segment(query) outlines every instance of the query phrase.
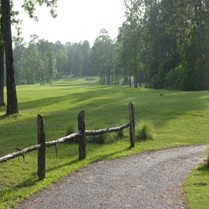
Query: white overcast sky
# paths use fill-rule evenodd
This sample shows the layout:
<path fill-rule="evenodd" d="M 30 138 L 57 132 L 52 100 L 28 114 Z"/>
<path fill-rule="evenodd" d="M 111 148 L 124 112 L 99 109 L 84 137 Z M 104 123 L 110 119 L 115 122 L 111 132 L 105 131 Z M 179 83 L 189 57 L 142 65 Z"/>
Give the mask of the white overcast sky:
<path fill-rule="evenodd" d="M 29 18 L 21 8 L 22 0 L 13 0 L 16 10 L 20 11 L 20 15 L 19 17 L 23 20 L 22 25 L 22 31 L 26 41 L 28 42 L 31 34 L 37 34 L 40 39 L 45 39 L 53 42 L 60 41 L 64 44 L 64 43 L 69 42 L 78 42 L 82 41 L 87 40 L 92 44 L 96 38 L 99 34 L 100 29 L 106 28 L 110 35 L 112 39 L 116 38 L 118 33 L 118 29 L 122 24 L 124 20 L 124 16 L 125 10 L 123 2 L 125 0 L 58 0 L 57 18 L 53 19 L 49 13 L 49 9 L 42 6 L 37 8 L 37 14 L 39 17 L 39 22 L 37 23 Z"/>

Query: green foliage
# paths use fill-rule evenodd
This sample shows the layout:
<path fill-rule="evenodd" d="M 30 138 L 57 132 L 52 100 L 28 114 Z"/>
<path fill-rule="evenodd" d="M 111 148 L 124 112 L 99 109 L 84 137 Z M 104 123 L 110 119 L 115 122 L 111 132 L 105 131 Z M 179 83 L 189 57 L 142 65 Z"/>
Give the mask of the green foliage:
<path fill-rule="evenodd" d="M 168 72 L 165 78 L 165 83 L 166 87 L 170 88 L 171 89 L 177 89 L 181 90 L 183 89 L 188 90 L 187 87 L 188 86 L 190 86 L 188 82 L 187 81 L 187 74 L 186 76 L 187 72 L 185 70 L 184 66 L 181 64 L 177 66 L 173 69 Z"/>
<path fill-rule="evenodd" d="M 143 141 L 149 140 L 153 140 L 154 138 L 154 133 L 152 124 L 148 121 L 146 120 L 142 120 L 138 123 L 140 124 L 137 124 L 136 129 L 136 138 Z"/>
<path fill-rule="evenodd" d="M 83 43 L 68 43 L 64 45 L 59 42 L 53 43 L 49 42 L 45 40 L 39 40 L 36 35 L 32 35 L 30 41 L 27 46 L 21 43 L 16 43 L 14 50 L 14 62 L 16 73 L 16 80 L 17 84 L 29 84 L 40 83 L 41 85 L 50 84 L 55 80 L 59 78 L 65 77 L 71 75 L 77 76 L 86 75 L 90 76 L 94 74 L 92 68 L 91 50 L 90 45 L 88 41 L 84 41 Z"/>
<path fill-rule="evenodd" d="M 116 139 L 125 139 L 125 135 L 124 130 L 121 130 L 115 133 L 102 134 L 93 136 L 88 136 L 87 139 L 88 142 L 98 144 L 108 144 L 112 143 L 116 141 Z M 94 128 L 94 130 L 98 130 L 101 128 Z"/>
<path fill-rule="evenodd" d="M 125 137 L 124 130 L 121 130 L 117 132 L 117 139 L 124 139 Z"/>
<path fill-rule="evenodd" d="M 87 137 L 87 141 L 93 143 L 100 144 L 104 144 L 105 142 L 105 137 L 102 133 L 101 135 L 91 136 Z"/>
<path fill-rule="evenodd" d="M 38 16 L 34 13 L 36 13 L 37 7 L 38 6 L 46 5 L 50 10 L 50 15 L 51 13 L 52 17 L 56 17 L 57 16 L 56 14 L 57 0 L 24 0 L 22 7 L 24 8 L 25 12 L 27 12 L 30 18 L 32 18 L 37 21 L 38 21 Z"/>
<path fill-rule="evenodd" d="M 208 78 L 209 32 L 209 27 L 208 14 L 209 4 L 206 0 L 200 1 L 185 1 L 177 0 L 157 1 L 125 0 L 125 20 L 119 29 L 119 33 L 116 41 L 112 41 L 106 29 L 101 30 L 92 47 L 91 48 L 88 41 L 77 43 L 71 43 L 69 42 L 64 45 L 59 42 L 54 44 L 40 39 L 36 44 L 29 43 L 28 48 L 22 44 L 17 45 L 14 50 L 15 57 L 15 66 L 17 73 L 17 84 L 30 84 L 38 82 L 42 84 L 51 83 L 53 79 L 61 78 L 65 76 L 74 75 L 74 76 L 97 75 L 101 84 L 107 84 L 120 83 L 122 79 L 122 84 L 137 87 L 144 83 L 153 88 L 168 88 L 184 90 L 200 90 L 209 88 Z M 37 18 L 35 15 L 36 6 L 46 4 L 51 10 L 53 15 L 56 8 L 57 0 L 45 1 L 36 1 L 29 0 L 24 1 L 23 8 L 29 13 L 30 17 Z"/>
<path fill-rule="evenodd" d="M 209 30 L 208 11 L 209 5 L 207 1 L 183 1 L 177 0 L 155 1 L 124 0 L 126 9 L 125 16 L 126 18 L 119 32 L 118 41 L 121 47 L 120 54 L 121 60 L 121 64 L 125 69 L 128 68 L 128 75 L 134 75 L 134 86 L 138 86 L 135 83 L 148 82 L 153 88 L 161 88 L 166 87 L 187 90 L 208 89 L 209 85 L 207 80 L 208 68 L 207 56 L 209 47 Z M 177 76 L 174 69 L 179 66 L 183 67 L 183 73 Z M 143 66 L 144 70 L 140 70 L 139 66 Z M 168 84 L 170 80 L 172 83 Z"/>
<path fill-rule="evenodd" d="M 106 29 L 101 29 L 99 36 L 96 39 L 92 48 L 92 57 L 94 65 L 95 71 L 100 78 L 99 80 L 101 84 L 110 84 L 111 82 L 111 76 L 113 69 L 113 44 L 108 33 Z"/>

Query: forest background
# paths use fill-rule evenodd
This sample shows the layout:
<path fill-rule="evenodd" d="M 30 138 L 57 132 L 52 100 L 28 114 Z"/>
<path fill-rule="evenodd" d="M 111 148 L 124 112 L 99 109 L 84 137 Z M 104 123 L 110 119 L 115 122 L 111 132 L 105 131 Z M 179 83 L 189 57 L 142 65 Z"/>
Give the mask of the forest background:
<path fill-rule="evenodd" d="M 167 88 L 183 90 L 200 90 L 209 88 L 209 63 L 208 59 L 209 53 L 209 2 L 205 0 L 187 0 L 183 1 L 177 0 L 148 0 L 144 1 L 138 0 L 124 0 L 126 10 L 125 15 L 125 20 L 119 30 L 117 39 L 112 40 L 105 28 L 101 29 L 99 35 L 95 40 L 92 47 L 88 40 L 77 43 L 67 42 L 65 45 L 60 42 L 53 43 L 43 39 L 40 40 L 36 35 L 31 36 L 30 42 L 26 44 L 21 40 L 15 44 L 14 51 L 14 63 L 16 74 L 16 80 L 17 84 L 31 84 L 39 82 L 42 86 L 47 83 L 52 83 L 53 79 L 57 79 L 71 75 L 77 76 L 84 75 L 99 75 L 101 84 L 108 84 L 119 83 L 136 87 L 141 85 L 154 88 Z"/>

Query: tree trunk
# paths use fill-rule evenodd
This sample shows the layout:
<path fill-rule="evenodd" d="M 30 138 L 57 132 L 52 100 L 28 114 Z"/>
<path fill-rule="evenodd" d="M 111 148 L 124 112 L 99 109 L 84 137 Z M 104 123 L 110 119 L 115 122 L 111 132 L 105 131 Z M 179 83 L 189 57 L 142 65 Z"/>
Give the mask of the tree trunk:
<path fill-rule="evenodd" d="M 10 9 L 10 0 L 1 0 L 2 8 L 3 27 L 4 37 L 5 52 L 6 64 L 6 74 L 7 94 L 7 110 L 6 114 L 8 115 L 16 113 L 18 113 L 18 107 L 16 89 L 16 85 L 14 75 L 13 57 L 12 40 L 11 24 Z"/>
<path fill-rule="evenodd" d="M 123 78 L 124 76 L 123 81 L 123 85 L 128 85 L 129 83 L 128 77 L 128 73 L 125 67 L 124 66 L 123 73 Z"/>
<path fill-rule="evenodd" d="M 132 87 L 132 77 L 130 73 L 129 78 L 129 87 Z"/>
<path fill-rule="evenodd" d="M 4 106 L 5 105 L 4 100 L 4 52 L 3 41 L 0 45 L 0 106 Z M 1 38 L 0 42 L 2 40 Z"/>
<path fill-rule="evenodd" d="M 3 36 L 4 38 L 3 33 L 3 22 L 1 17 L 1 21 L 0 24 L 1 22 L 0 35 L 0 106 L 4 106 L 5 105 L 4 100 L 4 45 Z"/>
<path fill-rule="evenodd" d="M 134 77 L 134 86 L 136 89 L 139 85 L 139 73 L 137 72 L 135 72 Z"/>

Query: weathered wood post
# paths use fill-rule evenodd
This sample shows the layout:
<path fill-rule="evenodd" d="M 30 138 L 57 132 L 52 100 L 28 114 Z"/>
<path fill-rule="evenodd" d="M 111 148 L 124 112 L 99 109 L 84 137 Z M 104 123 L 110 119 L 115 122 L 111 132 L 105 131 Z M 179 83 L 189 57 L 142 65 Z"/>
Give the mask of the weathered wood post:
<path fill-rule="evenodd" d="M 78 130 L 79 134 L 78 138 L 79 146 L 79 160 L 85 159 L 86 157 L 86 144 L 85 129 L 85 111 L 81 111 L 78 115 Z"/>
<path fill-rule="evenodd" d="M 129 129 L 130 133 L 130 147 L 134 147 L 135 145 L 135 109 L 133 103 L 130 102 L 128 106 L 129 106 L 129 113 L 130 125 Z"/>
<path fill-rule="evenodd" d="M 45 177 L 45 137 L 44 122 L 43 117 L 40 115 L 38 115 L 37 118 L 38 134 L 38 144 L 42 145 L 41 146 L 38 150 L 38 169 L 37 173 L 38 173 L 39 180 L 43 180 Z"/>

